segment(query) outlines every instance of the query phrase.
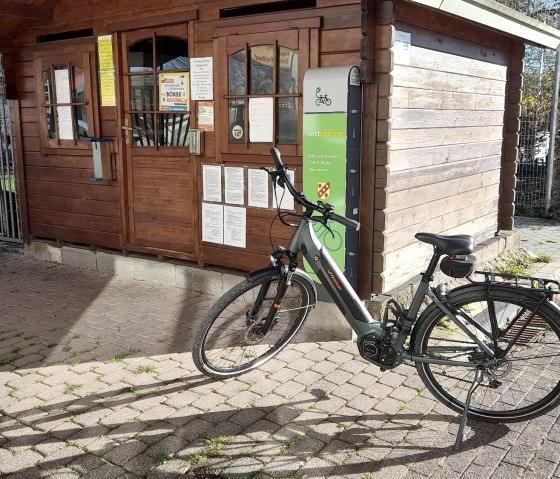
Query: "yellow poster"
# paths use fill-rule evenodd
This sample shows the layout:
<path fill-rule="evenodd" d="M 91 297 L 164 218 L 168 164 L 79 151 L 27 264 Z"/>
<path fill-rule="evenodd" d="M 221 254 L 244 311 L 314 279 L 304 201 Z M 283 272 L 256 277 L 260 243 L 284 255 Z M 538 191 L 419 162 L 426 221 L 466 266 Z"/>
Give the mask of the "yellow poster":
<path fill-rule="evenodd" d="M 113 58 L 112 39 L 112 35 L 104 35 L 97 38 L 99 65 L 99 72 L 101 99 L 101 106 L 116 106 L 115 83 L 115 72 Z"/>
<path fill-rule="evenodd" d="M 176 73 L 163 73 L 159 74 L 159 109 L 162 111 L 189 111 L 189 72 L 178 72 Z"/>

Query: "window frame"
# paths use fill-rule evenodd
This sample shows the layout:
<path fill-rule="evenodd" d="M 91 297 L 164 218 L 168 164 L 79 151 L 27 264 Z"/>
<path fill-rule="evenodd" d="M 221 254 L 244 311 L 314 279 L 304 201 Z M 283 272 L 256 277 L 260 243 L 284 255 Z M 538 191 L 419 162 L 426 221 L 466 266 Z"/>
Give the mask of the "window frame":
<path fill-rule="evenodd" d="M 55 108 L 55 125 L 57 125 L 56 116 L 56 106 L 85 106 L 88 125 L 88 136 L 98 137 L 100 133 L 99 126 L 96 59 L 95 43 L 91 42 L 82 44 L 62 47 L 62 48 L 51 45 L 46 49 L 34 52 L 34 61 L 36 81 L 36 90 L 38 101 L 41 148 L 43 153 L 55 152 L 61 149 L 84 150 L 91 150 L 91 141 L 74 137 L 73 139 L 60 139 L 56 126 L 57 138 L 49 138 L 46 112 L 48 107 Z M 67 66 L 70 71 L 74 66 L 82 69 L 84 73 L 84 84 L 85 102 L 68 103 L 46 102 L 44 94 L 43 72 L 50 68 L 52 73 L 55 67 L 60 65 Z M 53 75 L 52 79 L 53 87 L 56 88 Z M 76 133 L 73 127 L 74 136 Z M 75 121 L 73 114 L 73 124 Z"/>
<path fill-rule="evenodd" d="M 288 156 L 298 156 L 302 154 L 303 77 L 308 68 L 316 66 L 317 61 L 312 61 L 311 52 L 318 50 L 318 35 L 316 29 L 306 27 L 286 29 L 284 25 L 278 26 L 271 26 L 270 30 L 258 32 L 244 32 L 234 36 L 226 35 L 228 31 L 224 30 L 223 34 L 215 38 L 214 49 L 218 67 L 218 82 L 219 94 L 217 98 L 218 107 L 217 124 L 217 137 L 220 154 L 233 155 L 269 155 L 270 146 L 277 146 L 281 148 L 283 153 Z M 275 45 L 275 64 L 280 47 L 296 50 L 298 54 L 298 92 L 294 94 L 283 94 L 277 93 L 278 76 L 278 64 L 274 66 L 275 75 L 273 79 L 273 94 L 252 95 L 248 93 L 250 79 L 246 73 L 245 77 L 246 85 L 244 95 L 229 95 L 229 56 L 243 49 L 246 53 L 246 72 L 249 60 L 248 55 L 251 47 L 261 45 Z M 230 143 L 229 118 L 229 100 L 234 99 L 245 99 L 245 129 L 248 125 L 248 100 L 253 97 L 274 97 L 273 141 L 264 143 L 253 143 L 249 141 L 249 131 L 246 130 L 244 143 Z M 277 123 L 276 101 L 284 97 L 297 97 L 297 137 L 296 142 L 287 144 L 277 143 Z"/>
<path fill-rule="evenodd" d="M 153 140 L 154 144 L 143 145 L 139 144 L 133 144 L 132 137 L 128 148 L 139 149 L 145 149 L 177 151 L 177 154 L 190 155 L 188 147 L 188 132 L 194 121 L 193 101 L 189 99 L 189 110 L 168 111 L 159 109 L 159 84 L 159 75 L 166 73 L 190 73 L 190 66 L 189 37 L 186 27 L 182 25 L 174 25 L 159 29 L 144 29 L 127 34 L 126 44 L 122 45 L 126 68 L 122 71 L 124 98 L 124 116 L 133 128 L 133 114 L 153 114 L 155 127 Z M 157 69 L 156 47 L 158 38 L 172 38 L 186 42 L 186 48 L 185 52 L 189 61 L 189 67 L 177 69 Z M 160 145 L 157 133 L 159 129 L 159 118 L 172 113 L 187 115 L 187 122 L 186 143 L 182 145 Z M 132 98 L 130 92 L 131 81 L 134 76 L 153 77 L 154 81 L 153 89 L 155 102 L 153 110 L 136 110 L 132 108 Z M 138 43 L 149 39 L 153 41 L 152 61 L 154 66 L 151 70 L 139 71 L 133 71 L 129 70 L 128 52 L 130 47 Z"/>

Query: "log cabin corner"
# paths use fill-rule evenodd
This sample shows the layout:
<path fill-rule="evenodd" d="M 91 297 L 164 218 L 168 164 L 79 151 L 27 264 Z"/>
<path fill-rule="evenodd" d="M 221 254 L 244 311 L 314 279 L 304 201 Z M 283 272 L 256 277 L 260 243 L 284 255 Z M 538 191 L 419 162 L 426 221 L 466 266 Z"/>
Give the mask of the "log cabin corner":
<path fill-rule="evenodd" d="M 194 267 L 216 266 L 248 271 L 263 267 L 270 250 L 269 226 L 276 213 L 270 189 L 266 200 L 248 191 L 263 166 L 270 166 L 269 148 L 276 145 L 295 172 L 296 184 L 301 187 L 304 175 L 304 77 L 307 70 L 359 65 L 362 94 L 360 152 L 359 219 L 362 225 L 356 253 L 358 258 L 357 289 L 364 300 L 399 286 L 421 269 L 431 251 L 413 238 L 419 230 L 445 234 L 466 232 L 481 242 L 513 228 L 514 197 L 524 49 L 526 43 L 558 49 L 560 32 L 490 0 L 263 0 L 257 3 L 239 0 L 168 0 L 154 3 L 146 0 L 91 0 L 77 4 L 69 0 L 0 0 L 0 51 L 4 59 L 18 182 L 19 203 L 24 242 L 50 240 L 127 253 L 140 253 L 192 262 Z M 243 212 L 232 220 L 245 221 L 242 239 L 215 236 L 206 216 L 235 207 Z M 284 243 L 292 232 L 276 221 L 272 230 L 272 245 Z M 212 194 L 212 178 L 220 183 Z"/>

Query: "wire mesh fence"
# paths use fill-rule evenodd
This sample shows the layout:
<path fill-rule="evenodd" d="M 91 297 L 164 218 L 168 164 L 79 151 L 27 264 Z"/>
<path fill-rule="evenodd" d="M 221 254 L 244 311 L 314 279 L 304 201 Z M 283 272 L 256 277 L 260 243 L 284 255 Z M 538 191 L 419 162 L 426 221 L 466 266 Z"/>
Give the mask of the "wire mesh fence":
<path fill-rule="evenodd" d="M 517 214 L 533 216 L 542 216 L 545 211 L 546 184 L 548 168 L 550 140 L 550 124 L 552 107 L 553 85 L 553 78 L 556 56 L 554 51 L 548 49 L 531 46 L 527 46 L 525 56 L 523 77 L 524 77 L 519 145 L 519 155 L 517 175 L 516 210 Z"/>

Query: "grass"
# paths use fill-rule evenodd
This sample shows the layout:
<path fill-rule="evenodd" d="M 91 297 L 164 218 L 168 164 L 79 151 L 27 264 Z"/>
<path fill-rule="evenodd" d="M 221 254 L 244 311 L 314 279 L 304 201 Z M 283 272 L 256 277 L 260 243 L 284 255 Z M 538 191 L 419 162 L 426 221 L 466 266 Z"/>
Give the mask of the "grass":
<path fill-rule="evenodd" d="M 193 467 L 195 466 L 203 464 L 207 461 L 209 457 L 213 457 L 220 456 L 222 452 L 223 446 L 231 442 L 234 438 L 234 436 L 220 436 L 207 440 L 208 444 L 199 452 L 191 454 L 183 459 Z"/>
<path fill-rule="evenodd" d="M 502 274 L 511 275 L 523 275 L 534 263 L 549 263 L 552 259 L 551 255 L 544 253 L 537 255 L 533 255 L 525 251 L 517 251 L 509 257 L 501 261 L 496 264 L 496 270 Z"/>
<path fill-rule="evenodd" d="M 62 348 L 62 352 L 70 352 L 72 348 L 70 345 L 66 343 Z"/>
<path fill-rule="evenodd" d="M 12 360 L 11 358 L 3 357 L 1 358 L 0 359 L 0 366 L 2 366 L 10 364 Z"/>
<path fill-rule="evenodd" d="M 82 385 L 80 384 L 74 383 L 70 383 L 66 385 L 66 393 L 71 393 L 82 387 Z"/>
<path fill-rule="evenodd" d="M 115 355 L 111 356 L 108 360 L 109 363 L 113 363 L 121 361 L 126 358 L 133 355 L 139 351 L 135 349 L 131 348 L 128 348 L 120 352 Z"/>
<path fill-rule="evenodd" d="M 168 453 L 164 452 L 158 452 L 154 458 L 155 465 L 159 465 L 163 464 L 172 458 L 172 457 L 173 456 Z"/>
<path fill-rule="evenodd" d="M 136 372 L 139 373 L 152 373 L 156 371 L 156 368 L 152 365 L 139 365 L 137 368 Z"/>
<path fill-rule="evenodd" d="M 282 446 L 281 451 L 282 453 L 286 453 L 288 452 L 295 446 L 302 441 L 303 441 L 304 437 L 303 435 L 297 435 L 290 439 Z"/>

